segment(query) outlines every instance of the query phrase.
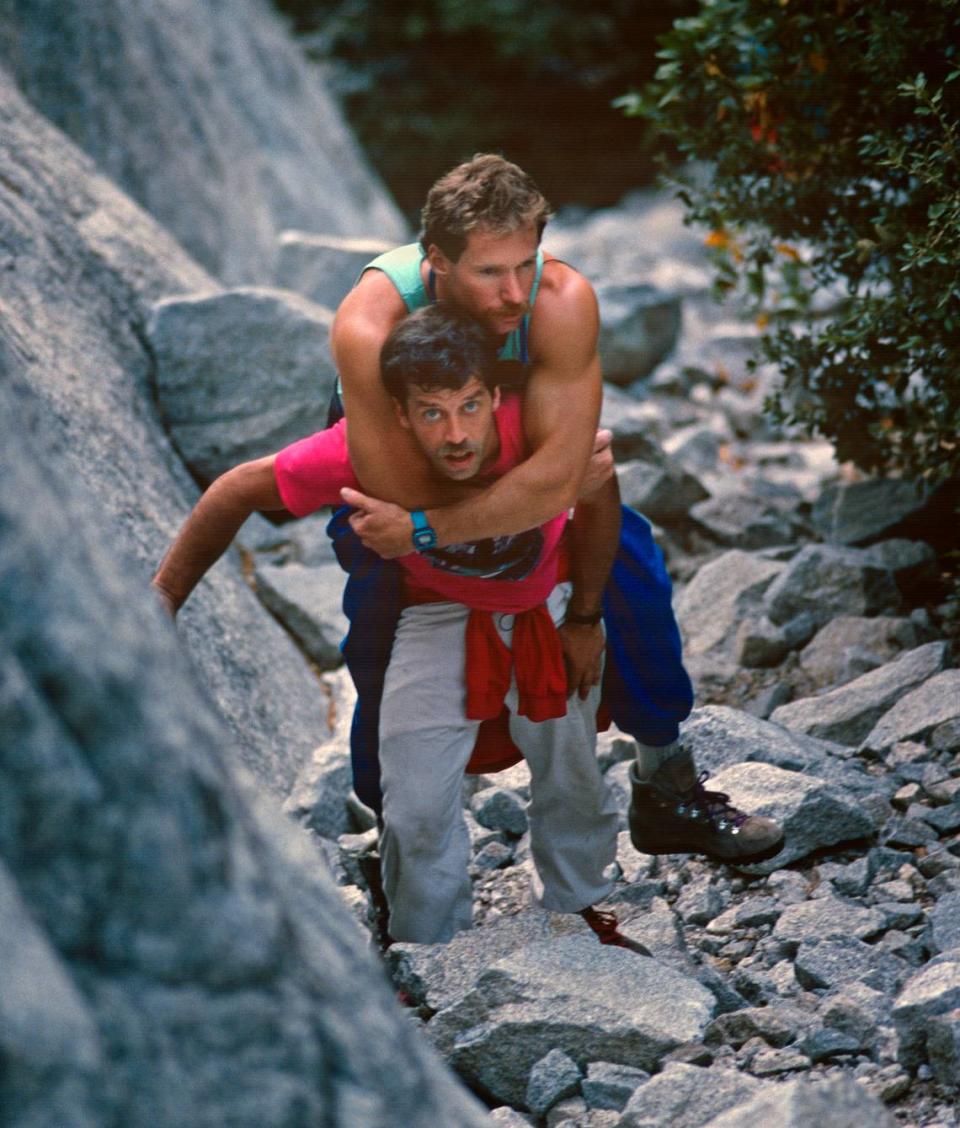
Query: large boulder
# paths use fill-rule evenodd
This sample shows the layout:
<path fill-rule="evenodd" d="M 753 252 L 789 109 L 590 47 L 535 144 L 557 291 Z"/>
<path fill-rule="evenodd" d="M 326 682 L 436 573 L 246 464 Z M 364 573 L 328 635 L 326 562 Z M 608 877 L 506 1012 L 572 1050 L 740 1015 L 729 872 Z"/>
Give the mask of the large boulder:
<path fill-rule="evenodd" d="M 142 337 L 149 307 L 166 294 L 215 290 L 215 282 L 149 217 L 106 180 L 68 140 L 27 105 L 8 78 L 0 72 L 0 168 L 0 222 L 9 269 L 4 271 L 0 348 L 3 380 L 38 404 L 30 419 L 31 434 L 46 461 L 86 499 L 87 507 L 73 517 L 76 531 L 102 537 L 124 555 L 138 605 L 151 602 L 150 576 L 197 497 L 196 489 L 159 423 L 153 405 L 150 355 Z M 255 600 L 233 555 L 215 567 L 179 615 L 180 635 L 194 662 L 195 676 L 215 701 L 230 730 L 229 754 L 242 760 L 262 785 L 283 796 L 289 789 L 304 757 L 327 733 L 323 698 L 317 681 L 283 631 Z M 12 436 L 20 424 L 4 416 L 3 426 Z"/>
<path fill-rule="evenodd" d="M 54 5 L 25 0 L 9 0 L 0 17 L 0 55 L 31 102 L 94 159 L 99 167 L 167 227 L 206 269 L 231 283 L 271 282 L 278 234 L 289 227 L 343 236 L 358 235 L 403 241 L 406 227 L 401 215 L 365 162 L 317 68 L 307 62 L 277 14 L 262 0 L 210 4 L 199 0 L 63 0 Z"/>
<path fill-rule="evenodd" d="M 281 234 L 274 281 L 278 287 L 295 291 L 330 309 L 335 309 L 357 280 L 365 265 L 382 253 L 391 249 L 394 243 L 368 238 L 350 238 L 296 231 L 286 231 Z"/>
<path fill-rule="evenodd" d="M 426 1029 L 443 1055 L 469 1083 L 499 1101 L 517 1106 L 524 1104 L 530 1070 L 550 1049 L 559 1048 L 583 1069 L 591 1059 L 652 1069 L 671 1048 L 700 1037 L 715 1008 L 712 994 L 691 977 L 650 959 L 619 948 L 598 946 L 595 936 L 570 936 L 525 946 L 490 966 L 480 977 L 473 991 L 434 1017 Z"/>
<path fill-rule="evenodd" d="M 218 718 L 161 610 L 144 592 L 141 571 L 106 509 L 50 440 L 49 402 L 9 370 L 0 381 L 0 412 L 6 426 L 0 453 L 0 700 L 4 737 L 0 745 L 0 957 L 5 985 L 0 997 L 0 1105 L 5 1123 L 51 1128 L 128 1124 L 162 1128 L 323 1124 L 480 1128 L 487 1118 L 415 1036 L 311 844 L 254 790 L 237 764 L 230 733 Z M 93 285 L 71 278 L 84 293 Z"/>
<path fill-rule="evenodd" d="M 646 283 L 633 282 L 629 283 L 601 283 L 596 287 L 600 314 L 600 332 L 598 347 L 605 378 L 617 384 L 626 385 L 646 376 L 670 353 L 676 343 L 682 320 L 682 307 L 679 295 L 661 292 Z"/>
<path fill-rule="evenodd" d="M 771 714 L 771 721 L 797 732 L 849 745 L 858 743 L 866 737 L 878 719 L 893 705 L 910 691 L 941 671 L 948 660 L 948 648 L 946 642 L 932 642 L 905 653 L 892 662 L 870 671 L 848 683 L 813 697 L 805 698 L 780 706 Z"/>
<path fill-rule="evenodd" d="M 179 452 L 198 480 L 205 484 L 238 463 L 269 454 L 326 426 L 327 408 L 337 378 L 327 344 L 332 316 L 329 311 L 293 293 L 257 288 L 248 288 L 212 294 L 190 295 L 165 299 L 154 306 L 145 330 L 155 361 L 155 382 L 162 418 Z"/>
<path fill-rule="evenodd" d="M 746 616 L 760 607 L 767 589 L 781 576 L 785 567 L 783 563 L 737 549 L 731 549 L 700 568 L 677 601 L 676 614 L 683 634 L 687 659 L 712 661 L 725 666 L 731 661 L 739 625 Z"/>

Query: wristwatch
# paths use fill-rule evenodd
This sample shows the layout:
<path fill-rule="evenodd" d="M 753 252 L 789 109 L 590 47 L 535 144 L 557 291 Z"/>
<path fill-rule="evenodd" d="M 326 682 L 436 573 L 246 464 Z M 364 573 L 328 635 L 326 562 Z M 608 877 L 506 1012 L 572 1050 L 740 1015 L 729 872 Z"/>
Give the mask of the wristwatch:
<path fill-rule="evenodd" d="M 435 530 L 431 527 L 423 510 L 415 510 L 410 513 L 413 524 L 412 542 L 416 551 L 420 552 L 437 547 L 437 535 Z"/>

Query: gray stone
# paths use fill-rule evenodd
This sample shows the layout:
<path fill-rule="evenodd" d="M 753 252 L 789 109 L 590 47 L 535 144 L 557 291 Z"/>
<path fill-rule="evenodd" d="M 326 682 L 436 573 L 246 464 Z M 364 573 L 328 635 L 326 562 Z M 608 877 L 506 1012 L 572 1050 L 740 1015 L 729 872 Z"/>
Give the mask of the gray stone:
<path fill-rule="evenodd" d="M 873 832 L 873 825 L 860 800 L 856 795 L 814 776 L 787 771 L 764 763 L 745 763 L 723 770 L 709 781 L 709 788 L 729 794 L 731 803 L 739 809 L 776 819 L 783 826 L 785 841 L 779 853 L 767 861 L 740 865 L 740 869 L 756 874 L 769 873 L 822 847 L 867 836 Z"/>
<path fill-rule="evenodd" d="M 639 905 L 632 901 L 633 890 L 625 890 L 620 893 L 612 895 L 609 899 L 610 906 L 616 910 L 619 920 L 619 930 L 625 936 L 644 945 L 653 956 L 681 970 L 697 975 L 685 954 L 685 943 L 676 916 L 661 896 L 644 897 Z"/>
<path fill-rule="evenodd" d="M 819 623 L 825 623 L 838 614 L 871 615 L 895 609 L 899 605 L 900 596 L 890 571 L 871 562 L 862 551 L 825 545 L 806 545 L 791 561 L 767 590 L 765 602 L 766 611 L 775 623 L 783 623 L 806 611 L 812 614 Z"/>
<path fill-rule="evenodd" d="M 933 748 L 939 751 L 954 752 L 960 749 L 960 716 L 954 716 L 936 727 L 931 735 L 930 740 Z"/>
<path fill-rule="evenodd" d="M 862 749 L 881 756 L 900 741 L 924 739 L 939 726 L 960 717 L 960 669 L 950 669 L 939 673 L 903 697 L 881 717 L 863 742 Z"/>
<path fill-rule="evenodd" d="M 623 503 L 636 509 L 651 521 L 667 528 L 684 524 L 690 506 L 707 496 L 707 492 L 698 480 L 676 463 L 665 459 L 659 464 L 638 460 L 622 463 L 616 468 Z"/>
<path fill-rule="evenodd" d="M 281 18 L 266 5 L 240 0 L 226 8 L 190 0 L 137 4 L 91 4 L 78 0 L 63 0 L 53 11 L 24 0 L 5 5 L 0 53 L 30 101 L 92 157 L 98 168 L 169 229 L 200 263 L 232 284 L 270 281 L 278 233 L 287 228 L 402 240 L 407 226 L 365 161 L 317 67 L 309 64 Z"/>
<path fill-rule="evenodd" d="M 346 237 L 300 231 L 283 231 L 280 236 L 273 283 L 280 288 L 294 291 L 334 311 L 356 282 L 367 263 L 393 247 L 395 243 L 363 237 Z"/>
<path fill-rule="evenodd" d="M 141 333 L 150 305 L 164 295 L 215 288 L 215 284 L 156 223 L 118 191 L 65 137 L 29 108 L 8 77 L 0 73 L 0 166 L 5 170 L 0 192 L 3 239 L 15 268 L 3 271 L 3 332 L 0 336 L 0 379 L 18 403 L 3 415 L 4 432 L 28 427 L 42 458 L 56 451 L 56 466 L 50 470 L 73 483 L 89 504 L 74 517 L 124 560 L 144 612 L 152 596 L 148 579 L 198 496 L 196 489 L 160 427 L 153 407 L 152 362 Z M 213 700 L 228 726 L 224 755 L 241 761 L 272 795 L 286 795 L 305 756 L 328 732 L 317 681 L 292 643 L 255 598 L 243 578 L 237 555 L 231 552 L 208 575 L 177 617 L 178 634 L 193 663 L 194 677 Z M 0 23 L 0 39 L 11 34 L 10 5 Z M 57 10 L 58 28 L 67 19 L 66 8 Z M 41 11 L 30 4 L 17 5 L 18 11 Z M 70 4 L 73 19 L 81 19 L 80 8 Z M 34 59 L 54 59 L 45 49 Z M 64 45 L 58 31 L 49 43 Z"/>
<path fill-rule="evenodd" d="M 725 1044 L 739 1048 L 750 1039 L 759 1038 L 768 1045 L 777 1048 L 787 1046 L 819 1027 L 821 1023 L 818 1017 L 796 1007 L 784 1004 L 776 1004 L 764 1007 L 748 1008 L 718 1016 L 708 1025 L 703 1038 L 707 1045 Z"/>
<path fill-rule="evenodd" d="M 920 641 L 916 626 L 910 619 L 885 616 L 870 618 L 859 616 L 840 615 L 825 624 L 810 643 L 800 652 L 799 659 L 804 671 L 820 686 L 835 685 L 845 679 L 849 667 L 847 651 L 861 648 L 877 656 L 882 661 L 894 658 L 900 651 L 916 647 Z"/>
<path fill-rule="evenodd" d="M 640 400 L 605 381 L 600 419 L 600 426 L 612 432 L 612 448 L 616 462 L 621 463 L 638 459 L 657 466 L 665 460 L 664 448 L 660 440 L 661 434 L 665 429 L 662 408 L 648 400 Z"/>
<path fill-rule="evenodd" d="M 668 1124 L 673 1128 L 697 1128 L 711 1118 L 729 1109 L 734 1110 L 763 1089 L 763 1083 L 734 1070 L 713 1065 L 708 1071 L 696 1066 L 670 1062 L 663 1071 L 636 1089 L 625 1107 L 618 1128 L 660 1128 Z"/>
<path fill-rule="evenodd" d="M 782 681 L 776 681 L 765 687 L 742 703 L 740 707 L 745 712 L 764 720 L 769 718 L 774 710 L 791 699 L 792 695 L 791 687 Z"/>
<path fill-rule="evenodd" d="M 878 1027 L 890 1021 L 891 1000 L 882 992 L 874 989 L 856 980 L 826 997 L 819 1012 L 827 1026 L 849 1034 L 864 1046 L 870 1048 L 875 1041 Z"/>
<path fill-rule="evenodd" d="M 676 429 L 663 440 L 663 450 L 693 474 L 697 475 L 714 469 L 717 465 L 722 443 L 732 438 L 732 433 L 727 426 L 716 427 L 698 423 Z M 738 517 L 736 508 L 723 505 L 709 507 L 706 511 L 707 517 L 703 521 L 696 516 L 701 506 L 709 506 L 709 501 L 703 501 L 692 508 L 691 515 L 719 543 L 731 543 L 723 538 Z M 745 545 L 741 547 L 757 547 L 753 545 Z"/>
<path fill-rule="evenodd" d="M 924 490 L 915 483 L 896 479 L 875 479 L 860 482 L 832 484 L 825 489 L 813 506 L 812 521 L 818 533 L 826 540 L 837 544 L 854 545 L 876 541 L 887 535 L 907 518 L 921 510 L 925 502 Z"/>
<path fill-rule="evenodd" d="M 928 1058 L 928 1039 L 933 1018 L 948 1014 L 960 1007 L 960 949 L 954 948 L 936 957 L 909 979 L 894 1004 L 892 1015 L 899 1038 L 898 1060 L 908 1069 L 914 1069 Z"/>
<path fill-rule="evenodd" d="M 933 951 L 944 952 L 954 949 L 960 950 L 960 892 L 948 892 L 939 898 L 929 913 L 929 936 Z"/>
<path fill-rule="evenodd" d="M 797 734 L 740 710 L 721 705 L 708 705 L 695 708 L 681 727 L 680 739 L 682 747 L 691 752 L 698 767 L 711 773 L 745 762 L 763 762 L 790 771 L 831 772 L 842 769 L 842 765 L 833 759 L 833 753 L 839 750 L 837 745 L 815 738 Z"/>
<path fill-rule="evenodd" d="M 539 1116 L 543 1115 L 558 1102 L 577 1093 L 580 1086 L 581 1072 L 576 1063 L 560 1050 L 552 1049 L 531 1068 L 524 1102 L 530 1111 Z"/>
<path fill-rule="evenodd" d="M 779 665 L 791 650 L 790 643 L 784 631 L 773 623 L 765 616 L 744 618 L 737 630 L 734 655 L 737 664 L 749 668 L 773 667 Z"/>
<path fill-rule="evenodd" d="M 501 1128 L 528 1128 L 533 1123 L 532 1119 L 512 1108 L 504 1105 L 492 1110 L 489 1117 L 491 1123 L 497 1125 Z"/>
<path fill-rule="evenodd" d="M 504 843 L 494 841 L 486 844 L 473 856 L 471 864 L 476 870 L 494 870 L 502 868 L 510 864 L 514 859 L 514 851 Z"/>
<path fill-rule="evenodd" d="M 293 1123 L 481 1127 L 486 1113 L 443 1070 L 410 1028 L 312 842 L 241 769 L 230 736 L 147 584 L 111 511 L 73 468 L 73 455 L 51 441 L 50 404 L 39 399 L 46 382 L 27 383 L 5 352 L 0 407 L 4 430 L 0 451 L 0 780 L 3 868 L 0 883 L 0 961 L 4 969 L 0 1022 L 0 1102 L 4 1120 L 25 1125 L 233 1125 L 237 1128 Z M 127 503 L 152 504 L 154 476 L 146 443 L 139 478 L 131 477 Z M 114 471 L 122 481 L 128 465 L 124 419 L 113 420 Z M 85 281 L 80 258 L 69 278 L 95 304 L 98 269 Z M 23 177 L 25 165 L 5 163 L 0 200 L 9 204 L 9 176 Z M 44 125 L 36 123 L 34 160 L 44 163 Z M 15 100 L 5 105 L 0 139 L 18 113 Z M 114 374 L 81 372 L 104 391 Z M 20 287 L 33 272 L 27 255 L 22 278 L 12 289 L 19 310 Z M 124 293 L 101 274 L 107 293 Z M 91 355 L 104 355 L 91 332 Z M 74 380 L 62 377 L 66 402 Z"/>
<path fill-rule="evenodd" d="M 774 1076 L 797 1071 L 811 1069 L 811 1060 L 807 1055 L 789 1046 L 788 1048 L 762 1050 L 752 1057 L 748 1067 L 751 1073 L 759 1077 Z"/>
<path fill-rule="evenodd" d="M 874 874 L 874 869 L 868 854 L 844 865 L 825 863 L 819 867 L 820 879 L 829 880 L 839 894 L 849 896 L 859 896 L 865 892 Z"/>
<path fill-rule="evenodd" d="M 749 1100 L 703 1124 L 700 1128 L 772 1128 L 808 1128 L 815 1123 L 820 1128 L 860 1128 L 868 1124 L 873 1128 L 895 1128 L 897 1122 L 880 1101 L 850 1077 L 842 1076 L 813 1082 L 803 1079 L 768 1086 Z"/>
<path fill-rule="evenodd" d="M 946 642 L 932 642 L 907 652 L 891 662 L 833 690 L 786 704 L 774 711 L 770 720 L 794 731 L 850 745 L 857 744 L 864 739 L 881 716 L 910 691 L 941 671 L 949 658 Z"/>
<path fill-rule="evenodd" d="M 572 935 L 595 943 L 594 934 L 578 915 L 552 913 L 531 906 L 514 915 L 499 918 L 483 927 L 457 933 L 449 943 L 443 945 L 396 943 L 388 949 L 387 962 L 393 982 L 400 988 L 408 992 L 417 1004 L 423 1004 L 433 1011 L 440 1011 L 460 1004 L 486 969 L 515 951 L 541 942 L 552 943 Z"/>
<path fill-rule="evenodd" d="M 674 906 L 675 910 L 686 922 L 694 924 L 704 924 L 716 917 L 723 908 L 727 900 L 714 882 L 707 874 L 684 886 Z"/>
<path fill-rule="evenodd" d="M 330 518 L 330 511 L 323 511 L 308 516 L 294 522 L 287 522 L 284 526 L 292 551 L 294 561 L 307 566 L 314 566 L 334 562 L 336 558 L 331 539 L 326 535 L 326 527 Z"/>
<path fill-rule="evenodd" d="M 690 509 L 690 516 L 698 528 L 720 544 L 745 550 L 757 549 L 794 542 L 802 531 L 800 523 L 781 507 L 769 504 L 749 493 L 738 493 L 712 497 L 697 503 Z"/>
<path fill-rule="evenodd" d="M 289 563 L 281 567 L 268 564 L 258 564 L 254 572 L 257 591 L 263 602 L 295 637 L 307 655 L 324 671 L 340 666 L 344 660 L 339 646 L 349 629 L 349 622 L 341 609 L 345 574 L 336 563 L 311 567 L 296 563 Z"/>
<path fill-rule="evenodd" d="M 813 1032 L 804 1038 L 799 1046 L 802 1052 L 814 1063 L 828 1060 L 840 1056 L 858 1054 L 863 1048 L 860 1039 L 849 1033 L 830 1027 L 824 1027 Z"/>
<path fill-rule="evenodd" d="M 934 1077 L 942 1084 L 954 1090 L 960 1087 L 960 1008 L 930 1018 L 930 1027 L 927 1037 L 927 1047 L 930 1066 Z"/>
<path fill-rule="evenodd" d="M 530 1067 L 552 1048 L 561 1049 L 582 1068 L 589 1059 L 652 1068 L 673 1046 L 699 1037 L 714 1008 L 712 995 L 693 979 L 655 961 L 619 948 L 599 946 L 594 938 L 567 937 L 522 948 L 491 966 L 481 975 L 473 992 L 435 1016 L 426 1030 L 444 1057 L 466 1081 L 498 1100 L 516 1105 L 523 1101 Z"/>
<path fill-rule="evenodd" d="M 518 836 L 522 835 L 527 829 L 526 805 L 517 793 L 507 788 L 494 786 L 483 789 L 473 795 L 470 801 L 470 809 L 479 823 L 491 829 L 503 831 Z"/>
<path fill-rule="evenodd" d="M 884 917 L 877 910 L 835 897 L 829 896 L 788 906 L 784 910 L 773 929 L 773 935 L 784 942 L 797 945 L 807 941 L 821 941 L 835 937 L 869 939 L 880 933 L 884 926 Z"/>
<path fill-rule="evenodd" d="M 851 935 L 811 936 L 808 931 L 794 958 L 794 969 L 797 980 L 807 990 L 822 989 L 839 990 L 857 981 L 886 994 L 894 994 L 910 971 L 909 966 L 902 960 L 862 941 Z M 823 904 L 820 900 L 811 904 Z"/>
<path fill-rule="evenodd" d="M 312 749 L 299 771 L 283 807 L 284 811 L 321 836 L 334 839 L 352 829 L 347 797 L 352 786 L 349 739 L 356 694 L 353 682 L 347 671 L 343 669 L 324 675 L 322 689 L 332 730 L 330 736 Z"/>
<path fill-rule="evenodd" d="M 327 404 L 337 376 L 327 346 L 332 313 L 300 296 L 286 291 L 247 288 L 217 293 L 205 293 L 165 299 L 154 306 L 145 330 L 154 356 L 157 396 L 163 420 L 185 462 L 201 482 L 207 483 L 238 463 L 267 455 L 326 426 Z"/>
<path fill-rule="evenodd" d="M 785 565 L 734 549 L 701 567 L 677 600 L 676 613 L 684 638 L 687 659 L 709 656 L 719 659 L 731 659 L 737 631 L 742 618 L 759 607 L 765 591 L 783 571 Z"/>
<path fill-rule="evenodd" d="M 649 1080 L 650 1075 L 645 1071 L 626 1065 L 604 1062 L 591 1062 L 587 1068 L 587 1073 L 581 1084 L 582 1093 L 588 1108 L 622 1110 L 632 1094 L 641 1084 Z"/>
<path fill-rule="evenodd" d="M 676 342 L 681 323 L 681 299 L 677 294 L 664 293 L 645 283 L 616 284 L 599 282 L 596 286 L 601 326 L 598 347 L 605 379 L 618 384 L 628 384 L 646 376 L 669 354 Z"/>

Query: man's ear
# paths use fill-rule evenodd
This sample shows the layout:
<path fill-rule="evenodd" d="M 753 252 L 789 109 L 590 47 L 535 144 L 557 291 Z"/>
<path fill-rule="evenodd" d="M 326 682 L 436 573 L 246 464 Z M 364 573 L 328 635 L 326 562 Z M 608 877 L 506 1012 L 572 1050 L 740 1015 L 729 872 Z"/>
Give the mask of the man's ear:
<path fill-rule="evenodd" d="M 492 391 L 492 410 L 496 411 L 500 405 L 501 401 L 501 394 L 499 386 L 495 386 Z"/>
<path fill-rule="evenodd" d="M 436 244 L 430 244 L 426 254 L 427 259 L 435 274 L 445 276 L 449 271 L 450 261 L 447 257 Z"/>
<path fill-rule="evenodd" d="M 411 425 L 404 405 L 397 399 L 392 397 L 391 401 L 398 421 L 403 428 L 410 429 Z"/>

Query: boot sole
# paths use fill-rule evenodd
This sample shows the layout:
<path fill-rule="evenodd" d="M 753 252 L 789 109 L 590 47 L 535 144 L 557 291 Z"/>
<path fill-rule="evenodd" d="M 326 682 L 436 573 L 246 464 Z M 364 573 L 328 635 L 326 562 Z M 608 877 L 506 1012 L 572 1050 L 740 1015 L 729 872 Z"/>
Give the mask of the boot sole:
<path fill-rule="evenodd" d="M 782 836 L 776 843 L 759 851 L 734 857 L 722 855 L 702 848 L 698 849 L 692 848 L 678 844 L 672 847 L 660 845 L 648 848 L 631 836 L 631 842 L 639 852 L 657 856 L 673 854 L 695 854 L 703 856 L 715 861 L 730 865 L 749 864 L 766 860 L 773 857 L 781 851 L 785 840 Z"/>

